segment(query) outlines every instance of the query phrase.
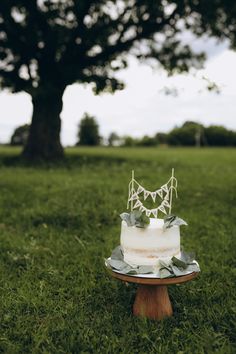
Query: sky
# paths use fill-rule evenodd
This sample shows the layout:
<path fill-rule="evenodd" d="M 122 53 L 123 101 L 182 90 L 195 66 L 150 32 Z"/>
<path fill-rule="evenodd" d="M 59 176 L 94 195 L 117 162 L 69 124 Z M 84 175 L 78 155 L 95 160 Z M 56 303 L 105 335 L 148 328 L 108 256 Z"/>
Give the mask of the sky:
<path fill-rule="evenodd" d="M 63 98 L 63 109 L 61 114 L 62 124 L 61 139 L 64 146 L 75 144 L 79 121 L 85 112 L 95 116 L 99 125 L 101 135 L 107 137 L 112 131 L 122 135 L 130 135 L 136 137 L 147 135 L 151 136 L 159 132 L 166 132 L 188 120 L 199 122 L 208 125 L 212 124 L 223 125 L 230 129 L 236 130 L 236 82 L 235 78 L 236 58 L 236 52 L 231 51 L 226 43 L 218 43 L 213 39 L 193 40 L 186 34 L 185 42 L 191 41 L 195 51 L 205 50 L 208 56 L 203 69 L 196 72 L 192 71 L 188 74 L 170 77 L 161 69 L 154 69 L 146 64 L 142 64 L 133 58 L 129 58 L 129 68 L 119 72 L 117 76 L 125 82 L 126 86 L 124 90 L 111 94 L 94 95 L 89 85 L 85 86 L 74 84 L 66 88 Z M 13 130 L 20 125 L 30 122 L 32 114 L 31 97 L 25 93 L 12 94 L 4 90 L 0 94 L 0 143 L 7 143 L 10 139 Z M 220 87 L 220 94 L 206 90 L 207 82 L 205 78 L 214 82 Z M 166 88 L 170 89 L 173 94 L 165 95 Z"/>

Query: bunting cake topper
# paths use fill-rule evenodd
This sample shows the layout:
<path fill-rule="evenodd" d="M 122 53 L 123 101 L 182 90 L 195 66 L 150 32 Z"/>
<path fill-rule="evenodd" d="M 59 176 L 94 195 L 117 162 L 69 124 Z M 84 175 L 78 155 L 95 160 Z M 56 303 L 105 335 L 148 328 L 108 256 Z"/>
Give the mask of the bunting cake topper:
<path fill-rule="evenodd" d="M 149 217 L 153 215 L 156 219 L 157 218 L 159 211 L 166 215 L 171 215 L 172 205 L 173 193 L 174 191 L 177 199 L 177 180 L 174 176 L 174 168 L 172 168 L 172 174 L 169 180 L 163 185 L 159 188 L 153 191 L 148 190 L 143 187 L 134 177 L 134 169 L 132 172 L 132 177 L 129 183 L 129 188 L 127 205 L 127 209 L 131 209 L 131 211 L 138 209 L 143 212 Z M 146 208 L 140 198 L 142 196 L 144 201 L 150 197 L 155 204 L 157 198 L 162 201 L 154 208 L 150 209 Z"/>

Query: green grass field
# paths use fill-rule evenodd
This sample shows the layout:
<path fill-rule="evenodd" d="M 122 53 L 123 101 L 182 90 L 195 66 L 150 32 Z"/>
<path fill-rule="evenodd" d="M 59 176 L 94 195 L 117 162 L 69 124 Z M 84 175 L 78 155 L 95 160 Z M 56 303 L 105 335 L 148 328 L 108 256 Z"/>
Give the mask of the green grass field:
<path fill-rule="evenodd" d="M 106 148 L 93 149 L 85 148 L 68 149 L 66 162 L 55 165 L 30 167 L 17 162 L 18 149 L 2 148 L 0 152 L 0 293 L 0 352 L 9 353 L 156 353 L 235 353 L 235 317 L 236 313 L 235 290 L 236 272 L 235 268 L 236 232 L 235 221 L 236 149 L 180 149 L 142 148 L 138 149 Z M 179 197 L 174 203 L 173 212 L 186 220 L 190 225 L 182 230 L 182 244 L 186 250 L 194 250 L 201 267 L 201 275 L 195 280 L 189 283 L 168 287 L 175 313 L 174 317 L 158 322 L 132 317 L 131 308 L 135 293 L 135 285 L 126 285 L 110 277 L 104 268 L 104 258 L 109 256 L 113 248 L 119 244 L 120 221 L 119 214 L 126 209 L 127 186 L 133 168 L 138 179 L 149 189 L 153 189 L 164 183 L 171 173 L 171 167 L 174 167 L 179 183 Z"/>

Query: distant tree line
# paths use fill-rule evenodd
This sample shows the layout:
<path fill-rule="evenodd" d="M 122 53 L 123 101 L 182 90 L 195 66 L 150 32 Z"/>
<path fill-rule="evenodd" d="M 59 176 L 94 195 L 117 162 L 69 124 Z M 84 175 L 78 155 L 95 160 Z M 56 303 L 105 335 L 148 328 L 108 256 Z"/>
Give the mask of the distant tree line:
<path fill-rule="evenodd" d="M 236 146 L 236 132 L 228 129 L 222 126 L 212 125 L 206 127 L 201 124 L 191 121 L 186 121 L 181 127 L 176 127 L 167 133 L 159 132 L 152 136 L 145 135 L 139 139 L 128 135 L 124 136 L 120 136 L 115 132 L 110 133 L 109 137 L 106 139 L 101 136 L 99 132 L 99 126 L 95 117 L 85 113 L 80 122 L 78 127 L 77 140 L 76 146 L 98 146 L 100 145 L 111 146 L 132 147 L 147 146 L 145 147 L 162 145 L 179 146 Z M 11 139 L 11 145 L 25 145 L 29 131 L 29 125 L 25 125 L 17 128 L 14 132 Z"/>

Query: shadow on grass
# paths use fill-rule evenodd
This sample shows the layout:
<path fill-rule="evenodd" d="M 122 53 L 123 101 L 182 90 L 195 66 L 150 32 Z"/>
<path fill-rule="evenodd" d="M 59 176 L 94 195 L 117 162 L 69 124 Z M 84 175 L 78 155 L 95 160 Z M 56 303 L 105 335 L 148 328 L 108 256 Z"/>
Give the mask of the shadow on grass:
<path fill-rule="evenodd" d="M 39 168 L 47 169 L 52 168 L 66 168 L 70 169 L 76 167 L 99 165 L 121 164 L 128 160 L 124 157 L 120 157 L 111 155 L 107 156 L 94 156 L 90 154 L 86 155 L 74 154 L 66 153 L 64 158 L 57 160 L 50 161 L 40 160 L 33 160 L 29 161 L 19 154 L 15 153 L 15 154 L 0 154 L 0 166 L 10 167 Z"/>

